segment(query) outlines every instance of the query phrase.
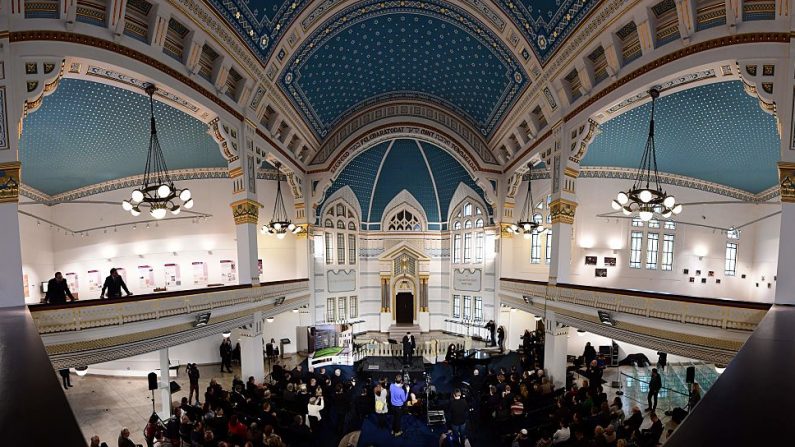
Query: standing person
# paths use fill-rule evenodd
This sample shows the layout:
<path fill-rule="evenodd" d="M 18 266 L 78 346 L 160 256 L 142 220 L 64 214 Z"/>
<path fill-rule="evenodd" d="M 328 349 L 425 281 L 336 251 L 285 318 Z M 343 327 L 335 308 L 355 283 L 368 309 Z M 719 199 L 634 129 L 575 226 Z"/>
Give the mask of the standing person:
<path fill-rule="evenodd" d="M 695 405 L 699 402 L 701 398 L 701 393 L 700 386 L 697 382 L 693 382 L 691 390 L 689 396 L 688 402 L 688 406 L 687 410 L 692 411 Z"/>
<path fill-rule="evenodd" d="M 102 289 L 100 299 L 105 298 L 107 289 L 107 298 L 121 298 L 121 290 L 123 289 L 129 297 L 132 293 L 128 289 L 122 277 L 117 272 L 117 268 L 112 268 L 110 271 L 110 275 L 106 278 Z"/>
<path fill-rule="evenodd" d="M 386 428 L 386 416 L 388 412 L 388 407 L 387 403 L 388 391 L 379 384 L 377 384 L 374 389 L 375 407 L 375 411 L 378 423 L 378 428 Z"/>
<path fill-rule="evenodd" d="M 497 329 L 497 335 L 500 353 L 504 352 L 504 347 L 505 331 L 503 326 L 499 326 Z"/>
<path fill-rule="evenodd" d="M 648 402 L 648 407 L 645 412 L 647 412 L 656 410 L 658 398 L 658 394 L 662 386 L 661 376 L 659 374 L 657 369 L 653 367 L 651 377 L 649 385 L 649 391 L 647 396 Z M 653 399 L 653 405 L 652 402 L 652 397 Z"/>
<path fill-rule="evenodd" d="M 121 431 L 118 440 L 118 447 L 136 447 L 134 442 L 129 439 L 130 433 L 129 429 L 125 426 Z"/>
<path fill-rule="evenodd" d="M 59 373 L 62 378 L 63 385 L 65 389 L 69 389 L 67 388 L 74 386 L 71 384 L 70 377 L 70 372 L 68 368 L 67 369 L 63 369 L 59 370 Z"/>
<path fill-rule="evenodd" d="M 451 430 L 462 438 L 466 438 L 466 426 L 469 410 L 469 406 L 466 400 L 462 398 L 462 394 L 460 389 L 454 389 L 453 398 L 450 402 L 449 407 Z"/>
<path fill-rule="evenodd" d="M 45 297 L 45 303 L 54 304 L 65 304 L 67 295 L 72 302 L 77 300 L 72 294 L 69 289 L 67 281 L 63 277 L 61 272 L 56 272 L 54 277 L 48 281 L 48 288 Z"/>
<path fill-rule="evenodd" d="M 395 437 L 402 435 L 401 424 L 401 420 L 403 412 L 403 407 L 407 399 L 407 392 L 402 383 L 402 375 L 397 374 L 394 383 L 390 385 L 389 391 L 391 404 L 392 416 L 392 433 Z"/>
<path fill-rule="evenodd" d="M 190 392 L 188 400 L 189 405 L 192 401 L 193 397 L 194 390 L 196 394 L 196 405 L 199 405 L 199 383 L 200 373 L 196 364 L 194 363 L 189 363 L 187 367 L 190 386 L 189 385 Z"/>
<path fill-rule="evenodd" d="M 667 364 L 667 353 L 663 352 L 657 352 L 658 357 L 657 366 L 658 367 L 660 371 L 664 371 Z"/>
<path fill-rule="evenodd" d="M 584 363 L 586 367 L 591 364 L 592 361 L 596 359 L 597 355 L 595 348 L 591 344 L 590 342 L 587 342 L 584 349 L 583 355 L 584 359 Z"/>
<path fill-rule="evenodd" d="M 496 340 L 495 336 L 496 326 L 494 320 L 490 320 L 486 323 L 485 327 L 489 332 L 490 338 L 489 342 L 489 346 L 494 347 L 496 346 Z"/>
<path fill-rule="evenodd" d="M 324 403 L 324 399 L 321 394 L 320 396 L 314 396 L 310 398 L 307 407 L 307 423 L 309 427 L 313 433 L 317 433 L 320 427 L 319 423 L 322 418 L 321 411 L 325 408 Z"/>
<path fill-rule="evenodd" d="M 408 331 L 402 340 L 403 350 L 403 361 L 404 365 L 410 365 L 413 359 L 413 351 L 416 344 L 414 337 Z"/>
<path fill-rule="evenodd" d="M 224 368 L 226 368 L 228 372 L 232 373 L 231 366 L 231 359 L 232 351 L 231 342 L 228 338 L 224 338 L 220 346 L 219 351 L 221 359 L 221 372 L 224 372 Z"/>

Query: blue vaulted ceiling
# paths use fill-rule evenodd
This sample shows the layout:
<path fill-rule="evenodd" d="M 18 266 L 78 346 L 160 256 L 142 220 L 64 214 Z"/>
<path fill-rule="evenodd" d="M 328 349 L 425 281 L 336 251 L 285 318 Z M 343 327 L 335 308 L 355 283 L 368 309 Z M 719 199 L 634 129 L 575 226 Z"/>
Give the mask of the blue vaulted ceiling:
<path fill-rule="evenodd" d="M 453 109 L 488 136 L 494 130 L 517 97 L 528 83 L 526 73 L 500 39 L 478 21 L 451 2 L 432 0 L 424 2 L 383 1 L 371 0 L 357 3 L 338 12 L 310 35 L 292 57 L 280 77 L 280 85 L 318 135 L 322 138 L 336 124 L 354 109 L 377 101 L 395 97 L 429 99 Z"/>
<path fill-rule="evenodd" d="M 777 184 L 776 164 L 780 157 L 780 142 L 774 118 L 760 109 L 757 100 L 746 94 L 741 81 L 732 81 L 697 87 L 663 97 L 657 101 L 655 115 L 655 138 L 659 171 L 693 177 L 736 188 L 753 193 L 758 193 Z M 590 145 L 588 151 L 581 164 L 585 166 L 609 166 L 638 168 L 647 136 L 650 111 L 650 102 L 608 121 L 600 127 L 601 132 Z"/>
<path fill-rule="evenodd" d="M 601 0 L 494 0 L 512 20 L 530 44 L 533 51 L 541 63 L 545 64 L 576 28 L 586 19 L 589 14 Z"/>
<path fill-rule="evenodd" d="M 349 186 L 357 197 L 363 213 L 363 229 L 378 229 L 386 207 L 395 196 L 405 189 L 421 204 L 428 218 L 430 230 L 440 230 L 445 228 L 451 199 L 461 182 L 476 191 L 485 204 L 483 191 L 469 175 L 463 166 L 444 150 L 435 145 L 412 139 L 403 138 L 383 142 L 356 156 L 341 172 L 326 192 L 324 201 L 342 187 Z"/>
<path fill-rule="evenodd" d="M 312 0 L 208 0 L 215 10 L 219 12 L 248 45 L 257 54 L 265 61 L 270 57 L 278 41 L 284 34 L 294 20 Z"/>
<path fill-rule="evenodd" d="M 147 96 L 108 85 L 83 80 L 63 79 L 55 92 L 45 98 L 40 109 L 25 118 L 19 154 L 23 167 L 22 182 L 47 194 L 54 195 L 97 183 L 143 173 L 149 140 L 149 101 Z M 158 135 L 169 169 L 220 167 L 227 166 L 216 143 L 209 135 L 206 125 L 181 111 L 155 100 L 155 113 L 158 129 Z"/>

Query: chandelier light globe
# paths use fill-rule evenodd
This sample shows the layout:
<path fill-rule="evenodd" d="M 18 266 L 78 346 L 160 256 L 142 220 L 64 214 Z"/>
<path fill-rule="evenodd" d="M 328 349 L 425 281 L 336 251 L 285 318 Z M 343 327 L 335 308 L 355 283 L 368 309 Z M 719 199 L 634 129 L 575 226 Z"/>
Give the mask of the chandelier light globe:
<path fill-rule="evenodd" d="M 523 235 L 523 237 L 524 239 L 528 239 L 528 241 L 531 237 L 532 233 L 528 232 L 525 232 Z"/>
<path fill-rule="evenodd" d="M 627 207 L 623 207 L 622 210 L 623 214 L 627 216 L 628 216 L 632 213 L 630 209 Z"/>
<path fill-rule="evenodd" d="M 639 217 L 642 221 L 646 222 L 652 219 L 654 213 L 650 210 L 643 210 L 639 212 Z"/>
<path fill-rule="evenodd" d="M 653 197 L 652 192 L 647 189 L 645 189 L 640 192 L 638 197 L 643 203 L 647 203 L 650 202 Z"/>
<path fill-rule="evenodd" d="M 194 200 L 191 198 L 184 203 L 182 207 L 186 209 L 190 209 L 193 208 L 194 204 Z"/>
<path fill-rule="evenodd" d="M 192 195 L 190 190 L 186 188 L 181 191 L 179 195 L 180 200 L 184 201 L 182 202 L 188 202 L 186 201 L 190 200 Z"/>
<path fill-rule="evenodd" d="M 133 203 L 139 203 L 143 201 L 144 199 L 144 195 L 142 191 L 138 189 L 135 189 L 131 194 L 131 198 Z"/>
<path fill-rule="evenodd" d="M 628 202 L 629 198 L 627 194 L 623 192 L 619 192 L 617 196 L 617 201 L 620 205 L 624 205 Z"/>
<path fill-rule="evenodd" d="M 611 205 L 612 209 L 617 211 L 621 209 L 622 209 L 622 205 L 616 200 L 611 201 Z"/>
<path fill-rule="evenodd" d="M 302 227 L 299 226 L 295 226 L 291 231 L 294 233 L 292 234 L 297 234 L 301 232 L 302 231 Z"/>
<path fill-rule="evenodd" d="M 277 233 L 276 236 L 280 240 L 285 238 L 286 234 L 286 233 L 281 232 L 283 233 Z"/>
<path fill-rule="evenodd" d="M 137 207 L 133 207 L 130 211 L 131 215 L 135 217 L 139 216 L 141 213 L 139 208 Z"/>
<path fill-rule="evenodd" d="M 283 225 L 279 222 L 275 222 L 273 226 L 276 230 L 280 230 L 282 226 Z"/>
<path fill-rule="evenodd" d="M 667 208 L 672 209 L 675 205 L 675 198 L 672 196 L 667 196 L 663 201 L 663 205 Z"/>
<path fill-rule="evenodd" d="M 157 191 L 157 195 L 161 198 L 167 198 L 171 193 L 171 189 L 167 184 L 163 184 L 158 187 Z"/>
<path fill-rule="evenodd" d="M 662 216 L 663 217 L 667 219 L 671 217 L 672 213 L 672 211 L 671 210 L 667 210 L 661 214 Z"/>
<path fill-rule="evenodd" d="M 545 231 L 545 227 L 543 225 L 539 225 L 537 229 L 537 231 L 539 234 L 544 232 Z"/>
<path fill-rule="evenodd" d="M 672 210 L 672 212 L 675 214 L 680 214 L 683 208 L 681 204 L 677 204 Z"/>
<path fill-rule="evenodd" d="M 157 208 L 152 208 L 150 212 L 152 216 L 156 219 L 161 219 L 165 217 L 167 213 L 167 209 L 159 207 Z"/>
<path fill-rule="evenodd" d="M 181 209 L 179 205 L 174 205 L 170 210 L 173 216 L 174 215 L 178 215 L 181 211 Z"/>
<path fill-rule="evenodd" d="M 122 207 L 124 210 L 129 212 L 130 211 L 133 209 L 133 205 L 128 201 L 127 200 L 123 200 L 122 203 Z"/>

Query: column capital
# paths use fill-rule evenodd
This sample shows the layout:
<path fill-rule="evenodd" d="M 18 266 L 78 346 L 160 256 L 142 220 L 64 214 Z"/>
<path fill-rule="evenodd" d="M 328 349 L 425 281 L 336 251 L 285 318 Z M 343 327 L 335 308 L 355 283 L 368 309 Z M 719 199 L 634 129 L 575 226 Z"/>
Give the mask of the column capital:
<path fill-rule="evenodd" d="M 18 202 L 19 198 L 20 183 L 21 165 L 19 161 L 0 163 L 0 203 L 14 202 Z"/>
<path fill-rule="evenodd" d="M 513 233 L 507 229 L 511 228 L 512 222 L 501 222 L 499 223 L 500 229 L 500 236 L 503 238 L 511 238 L 513 237 Z"/>
<path fill-rule="evenodd" d="M 780 187 L 780 199 L 782 203 L 795 203 L 795 163 L 791 162 L 778 162 L 778 168 Z"/>
<path fill-rule="evenodd" d="M 559 223 L 571 225 L 574 223 L 575 212 L 578 204 L 573 201 L 561 198 L 553 199 L 550 204 L 551 224 L 559 224 Z"/>
<path fill-rule="evenodd" d="M 241 200 L 236 201 L 230 204 L 231 209 L 232 208 L 234 220 L 236 225 L 247 224 L 252 224 L 256 225 L 258 222 L 258 218 L 259 210 L 263 205 L 256 201 L 255 200 L 246 198 Z"/>

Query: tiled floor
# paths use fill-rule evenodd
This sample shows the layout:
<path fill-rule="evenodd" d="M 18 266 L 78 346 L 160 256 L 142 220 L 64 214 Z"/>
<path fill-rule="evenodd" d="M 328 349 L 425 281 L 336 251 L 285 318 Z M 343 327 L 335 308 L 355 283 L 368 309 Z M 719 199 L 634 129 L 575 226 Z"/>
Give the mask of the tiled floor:
<path fill-rule="evenodd" d="M 94 435 L 99 435 L 101 440 L 115 446 L 122 427 L 128 427 L 131 432 L 131 439 L 137 444 L 145 444 L 142 433 L 152 411 L 152 393 L 148 389 L 147 378 L 134 378 L 87 375 L 81 378 L 72 373 L 71 380 L 73 387 L 66 391 L 67 398 L 87 440 Z M 219 365 L 200 366 L 200 391 L 202 401 L 204 391 L 213 377 L 226 388 L 230 388 L 233 376 L 240 373 L 239 365 L 233 365 L 233 373 L 219 373 Z M 177 378 L 171 378 L 183 388 L 172 396 L 172 401 L 178 401 L 188 396 L 189 384 L 185 369 L 181 367 Z M 283 360 L 289 368 L 304 359 L 302 356 Z M 155 390 L 156 410 L 161 406 L 159 391 Z"/>

